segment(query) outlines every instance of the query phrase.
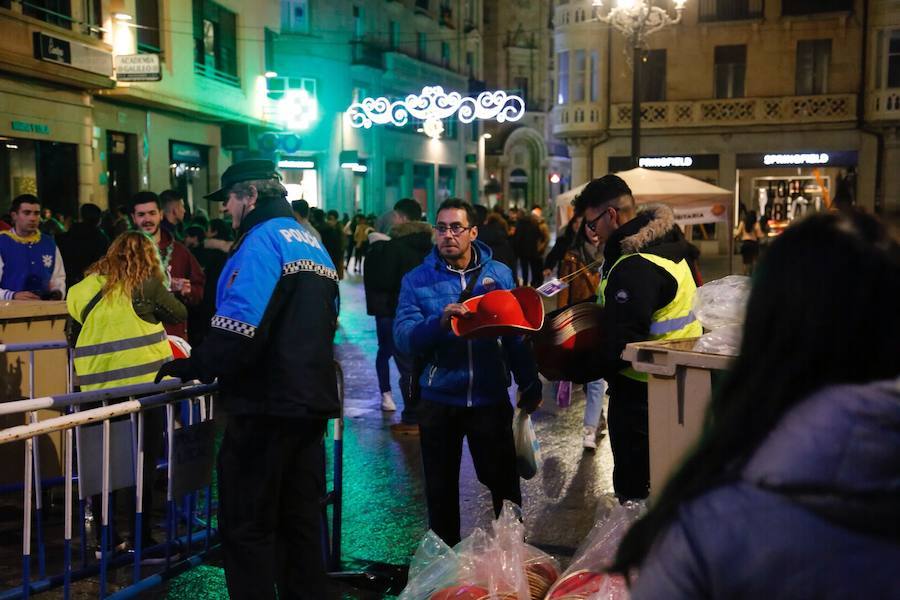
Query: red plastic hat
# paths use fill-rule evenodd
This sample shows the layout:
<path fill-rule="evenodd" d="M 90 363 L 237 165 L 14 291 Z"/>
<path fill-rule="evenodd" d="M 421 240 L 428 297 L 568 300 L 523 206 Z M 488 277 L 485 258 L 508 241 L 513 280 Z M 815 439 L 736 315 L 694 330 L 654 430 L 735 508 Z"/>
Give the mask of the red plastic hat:
<path fill-rule="evenodd" d="M 470 299 L 463 303 L 472 314 L 466 318 L 451 318 L 451 328 L 457 336 L 470 338 L 475 337 L 492 337 L 521 334 L 540 330 L 544 321 L 544 311 L 541 297 L 533 288 L 521 287 L 513 290 L 496 290 Z"/>
<path fill-rule="evenodd" d="M 168 335 L 168 341 L 173 354 L 173 358 L 178 359 L 189 358 L 191 354 L 191 347 L 186 340 L 178 336 Z"/>
<path fill-rule="evenodd" d="M 429 600 L 487 600 L 490 595 L 488 589 L 474 585 L 459 585 L 442 589 L 431 596 Z"/>

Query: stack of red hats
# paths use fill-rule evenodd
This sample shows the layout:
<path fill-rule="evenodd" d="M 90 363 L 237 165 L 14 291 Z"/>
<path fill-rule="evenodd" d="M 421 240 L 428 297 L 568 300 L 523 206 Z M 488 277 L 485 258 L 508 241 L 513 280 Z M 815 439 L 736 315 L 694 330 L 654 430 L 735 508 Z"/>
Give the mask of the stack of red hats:
<path fill-rule="evenodd" d="M 451 328 L 458 337 L 475 338 L 517 335 L 539 331 L 544 323 L 544 310 L 540 295 L 532 288 L 523 287 L 512 290 L 496 290 L 470 299 L 462 304 L 472 313 L 464 318 L 452 317 Z"/>
<path fill-rule="evenodd" d="M 575 383 L 585 383 L 603 377 L 598 368 L 602 363 L 597 358 L 600 345 L 603 341 L 602 308 L 593 302 L 582 302 L 564 308 L 549 314 L 539 334 L 534 337 L 534 350 L 539 372 L 547 379 L 553 381 L 571 381 Z"/>

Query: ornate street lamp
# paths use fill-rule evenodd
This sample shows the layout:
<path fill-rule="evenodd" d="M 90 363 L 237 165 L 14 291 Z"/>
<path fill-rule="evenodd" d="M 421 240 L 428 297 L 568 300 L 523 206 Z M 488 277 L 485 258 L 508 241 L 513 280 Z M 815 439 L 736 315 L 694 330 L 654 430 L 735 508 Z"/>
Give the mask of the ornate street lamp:
<path fill-rule="evenodd" d="M 683 10 L 687 0 L 673 0 L 676 16 L 672 17 L 667 9 L 652 5 L 652 0 L 615 0 L 615 5 L 611 7 L 606 15 L 599 13 L 603 6 L 602 0 L 593 0 L 592 4 L 597 10 L 597 18 L 622 33 L 630 42 L 633 54 L 633 70 L 631 159 L 633 167 L 639 167 L 640 151 L 640 120 L 641 116 L 640 97 L 642 52 L 648 36 L 669 26 L 675 25 L 681 22 Z"/>

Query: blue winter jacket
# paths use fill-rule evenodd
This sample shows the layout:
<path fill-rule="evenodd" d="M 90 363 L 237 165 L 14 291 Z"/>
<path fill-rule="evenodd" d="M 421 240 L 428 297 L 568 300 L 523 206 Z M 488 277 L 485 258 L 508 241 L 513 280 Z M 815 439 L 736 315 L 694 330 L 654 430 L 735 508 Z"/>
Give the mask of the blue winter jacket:
<path fill-rule="evenodd" d="M 646 559 L 632 593 L 633 600 L 697 598 L 749 599 L 900 598 L 900 380 L 859 386 L 835 386 L 816 393 L 788 413 L 750 459 L 739 481 L 714 489 L 682 506 L 676 519 Z"/>
<path fill-rule="evenodd" d="M 448 304 L 457 303 L 470 278 L 477 271 L 477 281 L 471 295 L 476 296 L 498 289 L 511 289 L 515 286 L 509 267 L 491 259 L 490 248 L 475 240 L 476 263 L 464 271 L 454 270 L 440 257 L 435 247 L 422 264 L 403 277 L 394 325 L 395 344 L 402 353 L 425 357 L 426 367 L 420 378 L 422 399 L 440 403 L 461 406 L 481 406 L 509 400 L 508 391 L 511 369 L 519 388 L 525 388 L 531 385 L 540 385 L 535 364 L 530 350 L 519 336 L 466 340 L 441 327 L 440 320 L 443 310 Z"/>

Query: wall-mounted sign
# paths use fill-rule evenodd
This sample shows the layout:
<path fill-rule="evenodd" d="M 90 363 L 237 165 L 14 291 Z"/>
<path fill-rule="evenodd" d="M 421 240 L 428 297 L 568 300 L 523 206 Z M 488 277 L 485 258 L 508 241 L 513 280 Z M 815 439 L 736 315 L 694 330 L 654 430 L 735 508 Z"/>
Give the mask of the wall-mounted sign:
<path fill-rule="evenodd" d="M 761 168 L 804 167 L 849 167 L 858 165 L 858 153 L 854 151 L 771 153 L 759 154 L 739 154 L 736 158 L 737 169 Z"/>
<path fill-rule="evenodd" d="M 49 126 L 42 124 L 13 120 L 11 123 L 11 129 L 14 131 L 47 135 L 50 133 Z"/>
<path fill-rule="evenodd" d="M 170 149 L 171 161 L 174 163 L 183 163 L 191 165 L 199 166 L 203 164 L 204 152 L 202 147 L 196 145 L 179 142 L 170 142 Z"/>
<path fill-rule="evenodd" d="M 113 73 L 113 62 L 111 53 L 97 48 L 55 37 L 39 32 L 33 32 L 33 43 L 34 57 L 41 60 L 61 64 L 84 71 L 90 72 L 111 78 Z"/>
<path fill-rule="evenodd" d="M 318 118 L 318 102 L 306 89 L 287 89 L 282 97 L 276 101 L 278 120 L 283 123 L 285 128 L 292 131 L 300 131 L 307 130 Z"/>
<path fill-rule="evenodd" d="M 158 54 L 146 53 L 147 54 L 117 55 L 115 58 L 115 72 L 116 80 L 122 82 L 161 81 L 161 72 L 160 59 Z"/>
<path fill-rule="evenodd" d="M 405 99 L 392 101 L 386 97 L 366 98 L 360 102 L 354 102 L 347 110 L 346 117 L 351 125 L 356 128 L 370 128 L 374 125 L 382 125 L 391 124 L 398 127 L 404 127 L 411 118 L 423 121 L 423 131 L 433 139 L 438 139 L 445 128 L 441 120 L 456 116 L 461 123 L 470 123 L 477 119 L 482 120 L 494 119 L 500 123 L 519 120 L 525 113 L 525 102 L 520 96 L 510 95 L 503 91 L 484 91 L 476 97 L 463 96 L 457 92 L 446 93 L 441 86 L 424 87 L 420 95 L 410 94 Z"/>
<path fill-rule="evenodd" d="M 698 155 L 646 156 L 639 158 L 639 166 L 643 168 L 669 170 L 719 170 L 719 156 L 714 154 Z M 631 157 L 613 156 L 609 158 L 609 171 L 617 172 L 631 169 Z"/>

